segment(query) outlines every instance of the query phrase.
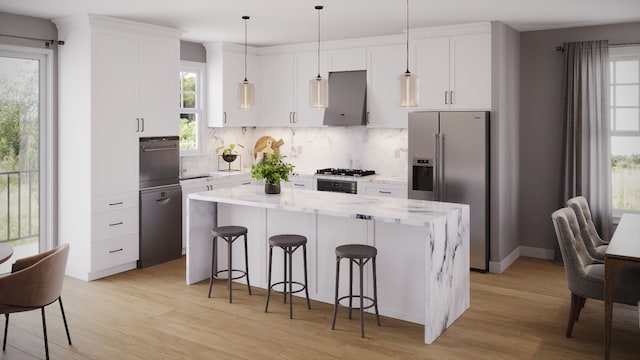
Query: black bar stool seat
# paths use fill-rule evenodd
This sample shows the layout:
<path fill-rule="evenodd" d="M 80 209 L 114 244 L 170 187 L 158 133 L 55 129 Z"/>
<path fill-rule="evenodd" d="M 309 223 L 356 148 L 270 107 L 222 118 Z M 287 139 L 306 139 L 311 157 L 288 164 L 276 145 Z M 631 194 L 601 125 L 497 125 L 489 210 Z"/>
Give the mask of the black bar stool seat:
<path fill-rule="evenodd" d="M 213 279 L 221 279 L 217 276 L 221 273 L 228 273 L 226 278 L 229 294 L 229 303 L 232 303 L 232 285 L 230 281 L 246 277 L 249 295 L 251 295 L 251 288 L 249 278 L 248 262 L 247 239 L 247 228 L 240 226 L 220 226 L 211 230 L 213 244 L 212 245 L 212 262 L 210 279 L 209 284 L 209 292 L 208 297 L 211 298 Z M 245 261 L 245 270 L 233 269 L 232 262 L 232 245 L 234 241 L 240 237 L 242 235 L 244 239 Z M 217 270 L 217 239 L 220 238 L 227 242 L 228 254 L 228 269 Z M 234 277 L 233 272 L 239 273 L 240 275 Z"/>
<path fill-rule="evenodd" d="M 269 303 L 271 290 L 277 285 L 283 285 L 283 291 L 284 303 L 287 303 L 287 294 L 289 294 L 289 318 L 292 319 L 292 294 L 305 291 L 308 308 L 311 309 L 307 284 L 307 256 L 306 249 L 307 239 L 305 236 L 292 234 L 284 234 L 272 236 L 268 239 L 269 247 L 269 253 L 268 290 L 265 308 L 265 312 L 267 312 Z M 272 265 L 273 247 L 278 247 L 283 249 L 284 253 L 284 280 L 272 284 Z M 292 280 L 292 255 L 299 247 L 303 247 L 304 273 L 304 284 Z M 298 290 L 293 291 L 293 283 L 299 286 Z M 287 292 L 287 283 L 290 289 Z M 287 269 L 287 263 L 289 264 Z"/>
<path fill-rule="evenodd" d="M 378 326 L 380 326 L 380 320 L 378 311 L 377 296 L 376 262 L 377 250 L 375 247 L 361 244 L 348 244 L 336 247 L 335 251 L 336 257 L 336 276 L 335 291 L 334 308 L 332 326 L 333 331 L 335 326 L 337 311 L 339 305 L 344 306 L 339 302 L 345 299 L 349 299 L 349 319 L 352 319 L 352 309 L 360 309 L 361 335 L 364 339 L 364 310 L 369 308 L 374 307 Z M 349 260 L 349 295 L 339 297 L 340 261 L 344 258 Z M 373 297 L 365 296 L 363 287 L 363 268 L 370 259 L 372 263 L 373 273 Z M 359 294 L 353 294 L 353 264 L 359 265 Z M 353 308 L 353 298 L 358 298 L 361 306 Z M 371 303 L 365 307 L 364 300 L 367 300 Z"/>

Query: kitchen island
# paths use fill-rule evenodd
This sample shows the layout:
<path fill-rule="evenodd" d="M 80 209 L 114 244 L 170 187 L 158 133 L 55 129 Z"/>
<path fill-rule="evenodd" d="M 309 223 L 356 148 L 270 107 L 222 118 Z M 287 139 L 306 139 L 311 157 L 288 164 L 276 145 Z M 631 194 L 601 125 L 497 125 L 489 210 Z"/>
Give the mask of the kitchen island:
<path fill-rule="evenodd" d="M 382 315 L 425 325 L 425 343 L 430 344 L 469 307 L 470 286 L 469 277 L 469 205 L 405 199 L 385 198 L 283 188 L 280 195 L 266 195 L 262 186 L 242 186 L 190 194 L 187 209 L 187 263 L 186 282 L 191 284 L 207 279 L 210 273 L 212 246 L 210 230 L 215 226 L 240 225 L 248 228 L 249 246 L 249 272 L 252 286 L 267 288 L 267 238 L 276 234 L 291 233 L 307 236 L 308 242 L 309 295 L 312 299 L 333 304 L 335 289 L 335 246 L 348 243 L 360 243 L 372 245 L 378 249 L 377 268 L 379 310 Z M 282 273 L 282 256 L 280 251 L 274 251 L 274 281 L 281 281 L 276 276 Z M 294 254 L 294 281 L 300 281 L 303 273 L 301 255 Z M 242 268 L 244 254 L 238 244 L 233 259 L 235 268 Z M 219 268 L 226 268 L 226 246 L 219 241 Z M 341 277 L 341 293 L 348 291 L 348 271 L 341 271 Z M 367 265 L 365 293 L 372 292 L 371 271 Z M 214 286 L 214 298 L 219 290 Z"/>

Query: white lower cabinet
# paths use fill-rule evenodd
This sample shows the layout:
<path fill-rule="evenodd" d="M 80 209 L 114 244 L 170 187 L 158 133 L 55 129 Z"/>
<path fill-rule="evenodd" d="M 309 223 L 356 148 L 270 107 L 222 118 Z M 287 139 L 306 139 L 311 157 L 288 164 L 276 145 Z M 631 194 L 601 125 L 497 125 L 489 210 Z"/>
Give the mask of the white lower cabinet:
<path fill-rule="evenodd" d="M 372 183 L 363 182 L 359 184 L 358 195 L 377 196 L 382 197 L 403 198 L 407 198 L 407 184 Z"/>
<path fill-rule="evenodd" d="M 97 273 L 103 270 L 129 263 L 135 262 L 138 260 L 139 252 L 138 233 L 134 234 L 102 241 L 93 244 L 91 251 L 91 267 L 92 273 Z"/>
<path fill-rule="evenodd" d="M 311 190 L 315 190 L 315 178 L 312 176 L 291 176 L 289 182 L 287 182 L 285 186 L 294 189 Z"/>

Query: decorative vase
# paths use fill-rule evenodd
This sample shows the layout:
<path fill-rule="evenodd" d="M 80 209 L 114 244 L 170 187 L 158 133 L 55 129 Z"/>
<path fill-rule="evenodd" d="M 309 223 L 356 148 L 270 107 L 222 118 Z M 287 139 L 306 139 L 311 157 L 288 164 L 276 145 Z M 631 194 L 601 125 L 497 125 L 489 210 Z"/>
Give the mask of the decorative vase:
<path fill-rule="evenodd" d="M 268 194 L 280 194 L 280 189 L 281 191 L 280 184 L 280 183 L 273 185 L 275 184 L 270 184 L 267 182 L 265 182 L 265 193 Z"/>

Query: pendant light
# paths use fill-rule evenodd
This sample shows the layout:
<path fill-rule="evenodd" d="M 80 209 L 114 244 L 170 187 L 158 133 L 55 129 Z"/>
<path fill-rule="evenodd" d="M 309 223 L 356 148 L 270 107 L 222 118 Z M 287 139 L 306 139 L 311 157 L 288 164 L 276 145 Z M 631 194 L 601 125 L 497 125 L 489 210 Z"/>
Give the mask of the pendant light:
<path fill-rule="evenodd" d="M 237 89 L 238 101 L 238 108 L 242 110 L 249 110 L 254 108 L 255 100 L 255 85 L 247 80 L 247 21 L 251 18 L 248 16 L 241 16 L 245 23 L 244 59 L 244 80 L 238 83 Z"/>
<path fill-rule="evenodd" d="M 318 71 L 317 76 L 311 79 L 309 83 L 309 105 L 313 108 L 328 108 L 328 81 L 320 76 L 320 11 L 324 7 L 319 5 L 314 7 L 317 11 L 318 38 L 317 43 L 317 61 Z"/>
<path fill-rule="evenodd" d="M 406 46 L 406 53 L 407 65 L 406 72 L 398 76 L 399 92 L 399 100 L 398 105 L 404 107 L 414 107 L 418 105 L 418 78 L 409 71 L 409 0 L 407 0 L 407 5 L 406 9 L 407 13 L 406 18 L 407 27 L 406 31 L 407 35 Z"/>

